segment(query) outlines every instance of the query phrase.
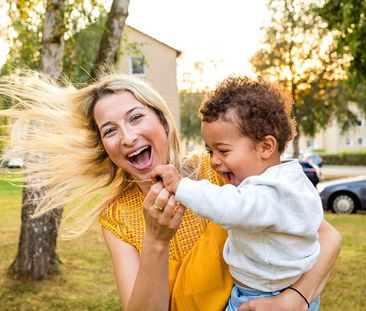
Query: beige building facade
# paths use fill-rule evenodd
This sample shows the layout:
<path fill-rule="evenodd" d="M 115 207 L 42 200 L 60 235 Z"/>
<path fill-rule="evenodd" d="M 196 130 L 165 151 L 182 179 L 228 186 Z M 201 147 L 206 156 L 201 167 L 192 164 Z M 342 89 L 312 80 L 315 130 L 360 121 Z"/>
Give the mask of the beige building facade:
<path fill-rule="evenodd" d="M 357 125 L 351 127 L 346 132 L 342 132 L 340 127 L 334 119 L 327 128 L 316 134 L 314 138 L 308 137 L 300 137 L 299 147 L 301 153 L 313 150 L 323 149 L 329 152 L 336 152 L 350 150 L 358 150 L 366 148 L 366 117 L 355 105 L 351 105 L 351 109 L 358 115 Z M 293 149 L 291 143 L 286 151 L 286 152 L 291 154 Z"/>
<path fill-rule="evenodd" d="M 139 77 L 150 83 L 163 97 L 167 102 L 173 114 L 175 120 L 179 128 L 180 123 L 179 100 L 179 94 L 177 84 L 177 57 L 180 57 L 181 52 L 158 40 L 126 24 L 124 30 L 124 35 L 128 42 L 136 44 L 137 48 L 128 50 L 123 53 L 118 63 L 121 72 Z M 122 45 L 126 41 L 122 40 Z M 122 50 L 126 49 L 122 46 Z"/>

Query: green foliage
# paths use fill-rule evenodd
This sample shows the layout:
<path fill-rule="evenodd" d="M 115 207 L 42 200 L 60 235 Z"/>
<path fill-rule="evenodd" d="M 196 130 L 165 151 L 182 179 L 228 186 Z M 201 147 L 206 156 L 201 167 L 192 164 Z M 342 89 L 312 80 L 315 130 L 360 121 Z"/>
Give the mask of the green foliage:
<path fill-rule="evenodd" d="M 6 63 L 2 68 L 2 74 L 9 74 L 18 68 L 22 68 L 26 67 L 32 69 L 38 69 L 40 53 L 41 31 L 41 26 L 43 22 L 45 8 L 39 3 L 43 3 L 39 0 L 36 1 L 22 0 L 11 3 L 8 14 L 10 19 L 10 23 L 8 27 L 8 36 L 7 40 L 11 49 Z"/>
<path fill-rule="evenodd" d="M 64 72 L 70 81 L 76 83 L 84 83 L 89 81 L 91 69 L 98 53 L 99 43 L 102 37 L 107 14 L 104 12 L 100 17 L 87 27 L 76 34 L 65 42 Z M 141 50 L 141 43 L 129 42 L 125 31 L 122 35 L 122 42 L 118 54 L 118 58 L 125 54 L 132 54 L 138 56 L 143 56 Z M 118 67 L 118 60 L 116 65 Z"/>
<path fill-rule="evenodd" d="M 42 37 L 42 27 L 45 9 L 45 1 L 41 0 L 24 0 L 13 2 L 10 6 L 9 12 L 10 22 L 8 29 L 8 36 L 7 40 L 11 49 L 6 62 L 1 71 L 1 74 L 10 74 L 20 68 L 38 69 L 40 58 L 40 48 Z M 67 0 L 65 6 L 65 38 L 69 39 L 65 45 L 65 64 L 64 73 L 67 77 L 70 71 L 72 77 L 73 70 L 72 66 L 67 66 L 70 62 L 71 55 L 75 55 L 73 49 L 76 43 L 76 39 L 73 39 L 74 35 L 78 33 L 89 25 L 94 23 L 101 14 L 105 14 L 105 10 L 101 1 L 97 0 L 92 0 L 87 3 L 82 0 Z M 92 41 L 88 47 L 84 46 L 83 55 L 87 54 L 91 50 L 97 49 L 99 41 Z"/>
<path fill-rule="evenodd" d="M 343 165 L 366 166 L 366 149 L 362 149 L 360 150 L 346 150 L 335 153 L 327 152 L 319 152 L 319 153 L 322 157 L 325 165 Z"/>
<path fill-rule="evenodd" d="M 182 138 L 187 142 L 187 146 L 191 143 L 198 142 L 201 138 L 200 129 L 201 125 L 201 121 L 198 115 L 198 112 L 200 105 L 204 98 L 204 92 L 193 92 L 188 90 L 184 90 L 180 92 L 180 108 L 181 128 L 181 132 Z"/>
<path fill-rule="evenodd" d="M 328 28 L 335 31 L 335 39 L 337 42 L 338 51 L 345 55 L 351 55 L 352 59 L 348 71 L 349 79 L 355 87 L 359 83 L 366 83 L 366 17 L 366 1 L 362 0 L 326 0 L 322 7 L 320 7 L 317 11 L 320 15 L 328 24 Z"/>
<path fill-rule="evenodd" d="M 348 102 L 356 96 L 346 87 L 345 80 L 346 76 L 344 69 L 348 61 L 336 52 L 328 37 L 329 33 L 320 17 L 314 13 L 311 2 L 298 0 L 270 0 L 267 7 L 271 13 L 271 20 L 262 28 L 265 32 L 262 48 L 252 57 L 251 62 L 257 72 L 264 76 L 275 80 L 285 87 L 294 101 L 293 114 L 297 122 L 297 130 L 298 134 L 294 142 L 298 141 L 299 136 L 303 133 L 309 136 L 313 136 L 321 129 L 327 127 L 332 118 L 336 117 L 343 130 L 356 123 L 357 117 L 348 107 Z M 295 151 L 299 147 L 294 145 Z"/>

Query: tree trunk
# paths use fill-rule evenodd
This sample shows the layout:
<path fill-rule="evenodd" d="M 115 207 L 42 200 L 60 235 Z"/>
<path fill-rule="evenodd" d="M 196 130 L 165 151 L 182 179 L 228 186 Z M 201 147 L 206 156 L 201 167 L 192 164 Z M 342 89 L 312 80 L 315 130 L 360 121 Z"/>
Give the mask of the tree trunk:
<path fill-rule="evenodd" d="M 299 149 L 299 145 L 300 135 L 299 131 L 297 131 L 297 135 L 294 137 L 293 142 L 293 158 L 298 158 L 300 154 Z"/>
<path fill-rule="evenodd" d="M 36 189 L 32 187 L 31 192 L 28 188 L 23 192 L 22 209 L 22 217 L 21 215 L 22 224 L 17 256 L 11 267 L 11 271 L 13 275 L 19 278 L 23 278 L 35 280 L 41 280 L 48 276 L 58 272 L 59 259 L 56 253 L 57 230 L 59 226 L 62 213 L 62 209 L 58 209 L 34 220 L 30 220 L 28 216 L 32 215 L 36 206 L 35 202 L 43 195 L 44 189 L 40 188 Z"/>
<path fill-rule="evenodd" d="M 91 78 L 94 79 L 100 74 L 104 72 L 109 70 L 115 63 L 117 59 L 117 55 L 118 49 L 120 45 L 122 34 L 123 29 L 128 13 L 129 0 L 113 0 L 111 8 L 106 21 L 105 27 L 100 44 L 98 54 L 93 66 L 91 70 Z"/>
<path fill-rule="evenodd" d="M 40 197 L 44 196 L 45 190 L 41 188 L 27 187 L 33 185 L 26 185 L 23 189 L 22 216 L 22 221 L 20 237 L 18 249 L 18 253 L 10 268 L 10 272 L 16 277 L 25 278 L 35 280 L 41 280 L 52 274 L 57 273 L 59 260 L 56 254 L 56 248 L 57 234 L 63 209 L 59 209 L 33 220 L 29 220 L 29 215 L 33 214 Z M 64 42 L 63 35 L 65 27 L 64 22 L 64 0 L 48 0 L 46 11 L 41 48 L 40 63 L 40 70 L 50 75 L 55 79 L 59 79 L 62 72 L 62 66 L 64 51 Z M 25 166 L 28 163 L 43 163 L 42 158 L 46 155 L 40 154 L 37 155 L 25 154 Z M 34 180 L 34 185 L 38 182 Z"/>
<path fill-rule="evenodd" d="M 42 38 L 40 58 L 40 70 L 50 75 L 55 79 L 59 79 L 62 73 L 63 66 L 64 46 L 64 39 L 63 37 L 65 29 L 64 18 L 64 14 L 65 0 L 48 0 L 47 5 L 44 24 Z"/>

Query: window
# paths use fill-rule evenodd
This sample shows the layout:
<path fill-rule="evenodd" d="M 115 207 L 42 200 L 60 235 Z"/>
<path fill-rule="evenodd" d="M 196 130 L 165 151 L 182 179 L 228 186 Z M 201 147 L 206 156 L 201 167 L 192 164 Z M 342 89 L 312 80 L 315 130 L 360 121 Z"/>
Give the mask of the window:
<path fill-rule="evenodd" d="M 358 128 L 363 128 L 364 126 L 364 120 L 357 120 L 357 122 L 356 123 Z"/>
<path fill-rule="evenodd" d="M 351 138 L 347 137 L 345 140 L 345 145 L 348 147 L 352 147 L 353 143 Z"/>
<path fill-rule="evenodd" d="M 146 76 L 147 74 L 147 70 L 146 63 L 144 57 L 130 57 L 129 62 L 129 68 L 130 74 L 140 76 Z"/>
<path fill-rule="evenodd" d="M 361 137 L 357 139 L 357 142 L 358 146 L 364 146 L 364 139 Z"/>

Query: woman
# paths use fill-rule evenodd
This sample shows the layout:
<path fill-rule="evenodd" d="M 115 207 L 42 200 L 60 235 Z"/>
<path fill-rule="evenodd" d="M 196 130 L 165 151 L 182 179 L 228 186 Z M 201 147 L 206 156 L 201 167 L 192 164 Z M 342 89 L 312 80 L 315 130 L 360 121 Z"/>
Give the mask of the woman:
<path fill-rule="evenodd" d="M 71 218 L 78 220 L 72 224 L 72 232 L 77 234 L 87 230 L 87 224 L 98 218 L 111 258 L 122 303 L 125 310 L 223 310 L 230 294 L 232 283 L 221 254 L 226 232 L 218 226 L 175 204 L 174 197 L 169 195 L 160 182 L 152 184 L 150 174 L 154 165 L 170 163 L 180 169 L 182 174 L 209 179 L 217 184 L 223 182 L 211 168 L 207 155 L 198 155 L 182 160 L 177 130 L 170 112 L 162 98 L 147 84 L 139 79 L 122 75 L 108 76 L 93 84 L 79 90 L 69 87 L 61 88 L 43 77 L 33 77 L 29 76 L 13 79 L 3 78 L 0 83 L 0 92 L 18 102 L 18 107 L 0 113 L 17 119 L 14 125 L 15 129 L 27 126 L 27 130 L 15 131 L 18 141 L 15 145 L 14 152 L 20 151 L 44 155 L 42 159 L 28 164 L 25 178 L 49 189 L 46 195 L 39 203 L 36 216 L 73 201 Z M 319 229 L 321 254 L 314 268 L 300 278 L 293 286 L 310 301 L 319 295 L 325 284 L 340 247 L 340 235 L 325 221 Z M 240 310 L 306 310 L 305 300 L 294 290 L 286 290 L 276 298 L 255 300 L 241 306 Z M 89 209 L 90 203 L 102 197 L 96 208 Z"/>

